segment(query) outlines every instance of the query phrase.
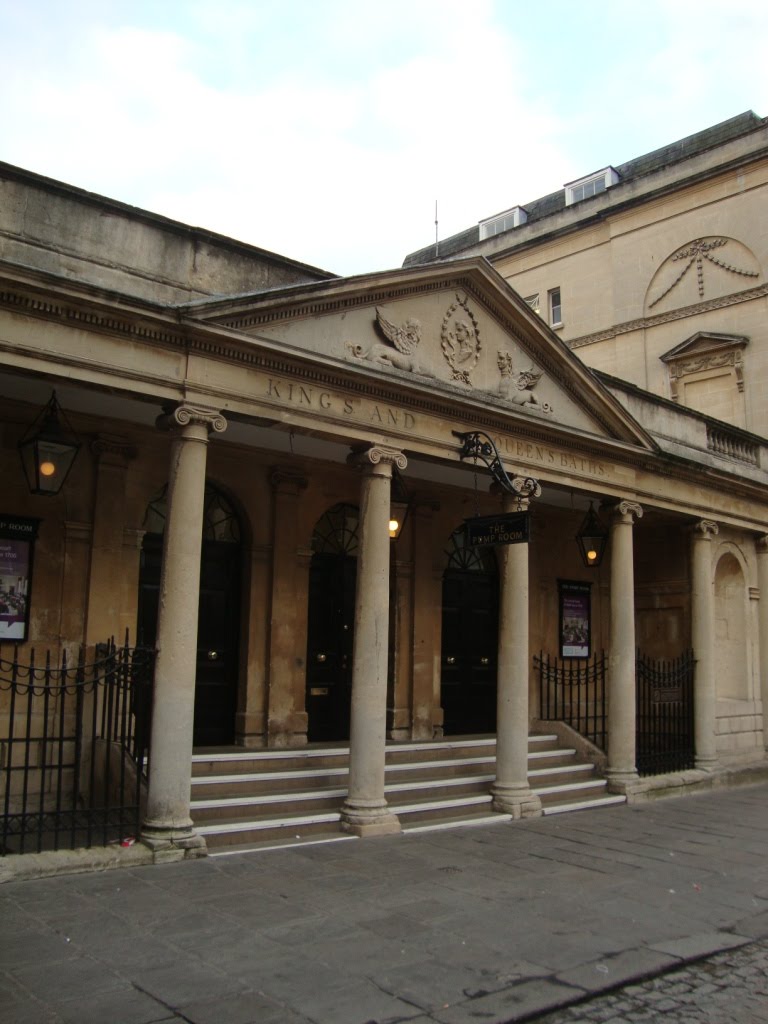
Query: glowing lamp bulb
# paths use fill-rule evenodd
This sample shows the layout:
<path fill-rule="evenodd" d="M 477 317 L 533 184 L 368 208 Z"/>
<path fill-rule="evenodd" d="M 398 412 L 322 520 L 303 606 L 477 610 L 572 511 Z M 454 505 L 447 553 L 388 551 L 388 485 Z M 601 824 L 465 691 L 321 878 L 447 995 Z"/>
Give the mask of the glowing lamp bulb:
<path fill-rule="evenodd" d="M 394 536 L 397 532 L 399 527 L 399 521 L 393 518 L 389 520 L 388 527 L 390 536 Z"/>
<path fill-rule="evenodd" d="M 54 463 L 50 461 L 45 461 L 40 464 L 39 469 L 41 475 L 45 477 L 50 477 L 54 475 L 56 471 L 56 467 Z"/>
<path fill-rule="evenodd" d="M 597 559 L 597 552 L 593 549 L 587 550 L 587 557 L 588 561 L 593 562 Z"/>

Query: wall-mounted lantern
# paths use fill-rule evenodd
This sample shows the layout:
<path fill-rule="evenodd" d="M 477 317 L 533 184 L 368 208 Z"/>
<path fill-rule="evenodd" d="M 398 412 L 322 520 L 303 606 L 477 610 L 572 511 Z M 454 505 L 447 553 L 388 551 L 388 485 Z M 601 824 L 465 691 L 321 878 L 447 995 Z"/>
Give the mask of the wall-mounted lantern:
<path fill-rule="evenodd" d="M 80 442 L 69 424 L 53 390 L 51 397 L 24 434 L 18 446 L 24 472 L 31 494 L 54 495 L 59 492 L 67 477 L 80 447 Z"/>
<path fill-rule="evenodd" d="M 584 565 L 589 568 L 600 566 L 606 549 L 609 536 L 609 532 L 595 511 L 591 501 L 590 507 L 580 527 L 575 536 Z"/>

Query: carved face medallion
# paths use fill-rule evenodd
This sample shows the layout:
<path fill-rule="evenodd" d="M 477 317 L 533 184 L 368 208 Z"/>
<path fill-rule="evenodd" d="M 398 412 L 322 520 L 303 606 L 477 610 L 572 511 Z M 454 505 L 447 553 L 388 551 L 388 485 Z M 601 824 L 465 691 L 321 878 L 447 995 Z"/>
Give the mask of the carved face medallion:
<path fill-rule="evenodd" d="M 457 293 L 456 299 L 450 306 L 443 319 L 441 334 L 441 345 L 444 356 L 451 370 L 453 380 L 472 386 L 470 375 L 477 363 L 481 349 L 481 342 L 476 318 L 469 308 L 466 297 Z"/>

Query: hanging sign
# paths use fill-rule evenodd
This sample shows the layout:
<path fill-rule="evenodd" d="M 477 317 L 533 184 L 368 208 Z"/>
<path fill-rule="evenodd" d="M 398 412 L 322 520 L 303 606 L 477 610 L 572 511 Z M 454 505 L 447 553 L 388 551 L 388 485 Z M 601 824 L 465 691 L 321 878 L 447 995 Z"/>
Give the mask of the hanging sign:
<path fill-rule="evenodd" d="M 469 546 L 489 546 L 527 543 L 529 539 L 529 513 L 525 511 L 492 516 L 475 517 L 465 520 L 466 540 Z"/>
<path fill-rule="evenodd" d="M 40 519 L 6 516 L 0 514 L 0 641 L 23 642 L 28 638 L 29 624 L 29 608 L 34 544 Z"/>

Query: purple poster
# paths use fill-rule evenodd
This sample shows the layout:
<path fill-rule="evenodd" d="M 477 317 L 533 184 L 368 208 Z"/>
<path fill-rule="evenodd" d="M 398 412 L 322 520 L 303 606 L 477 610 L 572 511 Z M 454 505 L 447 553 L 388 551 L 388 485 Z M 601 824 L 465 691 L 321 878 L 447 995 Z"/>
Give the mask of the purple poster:
<path fill-rule="evenodd" d="M 39 520 L 0 516 L 0 641 L 23 641 L 27 639 L 28 628 L 33 546 Z"/>
<path fill-rule="evenodd" d="M 564 658 L 571 657 L 590 657 L 590 583 L 564 581 L 560 580 L 559 584 L 560 598 L 560 656 Z"/>

